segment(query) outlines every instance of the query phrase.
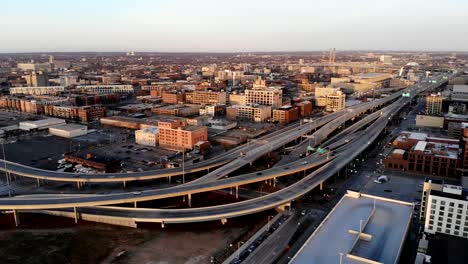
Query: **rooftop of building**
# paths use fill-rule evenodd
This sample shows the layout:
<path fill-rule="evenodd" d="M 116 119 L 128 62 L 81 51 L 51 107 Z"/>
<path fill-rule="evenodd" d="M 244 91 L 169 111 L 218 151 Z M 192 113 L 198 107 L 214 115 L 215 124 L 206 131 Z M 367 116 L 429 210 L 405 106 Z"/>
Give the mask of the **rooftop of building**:
<path fill-rule="evenodd" d="M 76 124 L 70 123 L 66 124 L 53 127 L 53 129 L 57 129 L 70 132 L 71 131 L 85 129 L 87 129 L 87 126 L 83 125 Z"/>
<path fill-rule="evenodd" d="M 465 85 L 456 84 L 454 85 L 453 86 L 453 92 L 466 93 L 468 93 L 468 85 L 464 84 Z"/>
<path fill-rule="evenodd" d="M 418 141 L 418 142 L 413 148 L 414 151 L 421 151 L 425 153 L 427 155 L 433 155 L 437 157 L 442 157 L 452 159 L 458 159 L 459 154 L 458 151 L 458 145 L 452 145 L 444 143 L 439 143 L 423 141 Z"/>
<path fill-rule="evenodd" d="M 290 263 L 298 264 L 307 263 L 319 263 L 323 264 L 332 263 L 339 263 L 341 252 L 343 256 L 344 263 L 361 263 L 346 256 L 349 254 L 362 258 L 382 263 L 396 263 L 401 253 L 401 248 L 406 236 L 407 231 L 409 227 L 413 210 L 413 204 L 410 203 L 357 193 L 353 191 L 348 191 L 310 237 L 300 250 L 294 257 Z M 363 226 L 362 233 L 372 235 L 370 241 L 357 240 L 359 242 L 354 243 L 359 233 L 360 223 L 363 219 Z M 366 225 L 366 219 L 369 219 Z"/>
<path fill-rule="evenodd" d="M 462 186 L 449 185 L 445 184 L 443 185 L 443 189 L 442 191 L 436 190 L 431 189 L 430 194 L 432 195 L 453 199 L 468 201 L 468 190 L 461 187 Z"/>
<path fill-rule="evenodd" d="M 159 128 L 157 127 L 149 126 L 151 127 L 146 127 L 140 130 L 136 130 L 139 131 L 146 133 L 157 134 L 159 133 Z"/>
<path fill-rule="evenodd" d="M 364 73 L 351 76 L 355 78 L 367 79 L 381 77 L 386 77 L 390 78 L 391 77 L 390 74 L 386 73 L 376 73 L 373 72 L 369 73 Z"/>

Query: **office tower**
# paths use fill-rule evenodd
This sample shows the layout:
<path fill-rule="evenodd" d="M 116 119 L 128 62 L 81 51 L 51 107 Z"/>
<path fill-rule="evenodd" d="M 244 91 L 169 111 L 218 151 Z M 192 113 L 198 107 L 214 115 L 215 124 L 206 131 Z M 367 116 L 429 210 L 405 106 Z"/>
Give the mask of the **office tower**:
<path fill-rule="evenodd" d="M 431 115 L 440 115 L 442 111 L 442 105 L 443 97 L 439 94 L 432 94 L 427 96 L 426 97 L 426 114 Z"/>

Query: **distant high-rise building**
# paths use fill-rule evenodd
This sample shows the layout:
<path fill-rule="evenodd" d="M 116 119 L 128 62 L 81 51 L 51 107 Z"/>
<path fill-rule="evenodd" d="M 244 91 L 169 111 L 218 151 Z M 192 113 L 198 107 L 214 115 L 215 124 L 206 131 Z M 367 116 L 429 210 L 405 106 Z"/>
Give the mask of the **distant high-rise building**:
<path fill-rule="evenodd" d="M 25 78 L 28 86 L 35 87 L 43 87 L 48 86 L 48 75 L 45 73 L 39 72 L 33 72 L 29 74 L 22 77 Z"/>
<path fill-rule="evenodd" d="M 336 62 L 336 52 L 335 48 L 331 48 L 330 50 L 329 57 L 329 63 L 332 64 Z"/>
<path fill-rule="evenodd" d="M 441 115 L 442 111 L 442 105 L 443 97 L 439 94 L 432 94 L 427 96 L 426 97 L 426 114 L 431 115 Z"/>
<path fill-rule="evenodd" d="M 380 60 L 383 63 L 388 64 L 392 64 L 392 56 L 388 55 L 381 55 Z"/>

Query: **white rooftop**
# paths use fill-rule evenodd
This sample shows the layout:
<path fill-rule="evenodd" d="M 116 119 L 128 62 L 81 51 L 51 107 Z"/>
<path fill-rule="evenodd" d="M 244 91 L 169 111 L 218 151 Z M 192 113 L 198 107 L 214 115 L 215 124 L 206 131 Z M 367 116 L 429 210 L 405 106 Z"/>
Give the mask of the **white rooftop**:
<path fill-rule="evenodd" d="M 426 147 L 427 143 L 426 141 L 420 141 L 415 145 L 414 150 L 417 151 L 424 151 Z"/>
<path fill-rule="evenodd" d="M 403 155 L 405 152 L 405 150 L 401 149 L 396 149 L 392 152 L 395 154 L 399 154 Z"/>
<path fill-rule="evenodd" d="M 453 85 L 453 92 L 464 93 L 468 93 L 468 85 Z"/>
<path fill-rule="evenodd" d="M 382 263 L 397 263 L 406 234 L 410 224 L 414 205 L 409 203 L 348 191 L 348 192 L 340 201 L 310 237 L 297 254 L 293 258 L 290 263 L 297 264 L 308 264 L 312 263 L 329 264 L 334 264 L 339 263 L 341 252 L 343 255 L 343 263 L 362 263 L 355 260 L 354 256 Z M 349 231 L 359 231 L 360 220 L 363 220 L 363 225 L 362 234 L 368 234 L 372 236 L 370 241 L 359 239 L 355 244 L 358 234 Z M 375 210 L 373 210 L 374 206 L 375 201 Z"/>

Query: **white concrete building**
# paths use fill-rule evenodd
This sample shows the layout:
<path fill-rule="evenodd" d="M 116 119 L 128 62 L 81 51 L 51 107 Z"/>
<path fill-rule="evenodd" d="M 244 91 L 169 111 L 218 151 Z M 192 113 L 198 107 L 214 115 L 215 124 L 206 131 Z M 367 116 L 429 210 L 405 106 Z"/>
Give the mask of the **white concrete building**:
<path fill-rule="evenodd" d="M 27 130 L 27 131 L 36 129 L 40 130 L 41 129 L 47 129 L 47 128 L 66 124 L 65 120 L 64 119 L 52 118 L 48 118 L 46 119 L 39 120 L 33 121 L 28 121 L 20 122 L 19 125 L 19 129 L 23 130 Z"/>
<path fill-rule="evenodd" d="M 335 112 L 341 110 L 345 108 L 345 98 L 346 98 L 345 94 L 340 91 L 335 91 L 337 92 L 327 95 L 326 100 L 326 111 L 331 112 Z"/>
<path fill-rule="evenodd" d="M 159 137 L 159 128 L 155 127 L 147 127 L 145 128 L 140 130 L 136 130 L 135 133 L 135 140 L 137 144 L 149 146 L 157 146 L 159 141 L 158 139 Z"/>
<path fill-rule="evenodd" d="M 37 95 L 52 95 L 60 93 L 64 91 L 65 90 L 64 86 L 46 86 L 40 87 L 14 87 L 10 88 L 10 94 L 14 95 L 18 94 Z"/>
<path fill-rule="evenodd" d="M 424 225 L 424 232 L 430 234 L 440 233 L 445 234 L 468 238 L 468 194 L 467 190 L 460 186 L 450 185 L 426 180 L 424 186 L 430 188 L 424 188 L 423 197 L 426 195 L 426 200 L 422 200 L 426 202 L 425 210 Z M 424 212 L 421 206 L 421 214 Z"/>
<path fill-rule="evenodd" d="M 75 124 L 64 124 L 66 125 L 62 125 L 54 127 L 50 127 L 49 130 L 49 134 L 61 137 L 67 138 L 71 138 L 79 136 L 86 135 L 88 132 L 87 126 Z"/>
<path fill-rule="evenodd" d="M 114 93 L 125 94 L 134 93 L 134 89 L 132 85 L 80 85 L 76 87 L 78 88 L 77 89 L 87 93 Z"/>

